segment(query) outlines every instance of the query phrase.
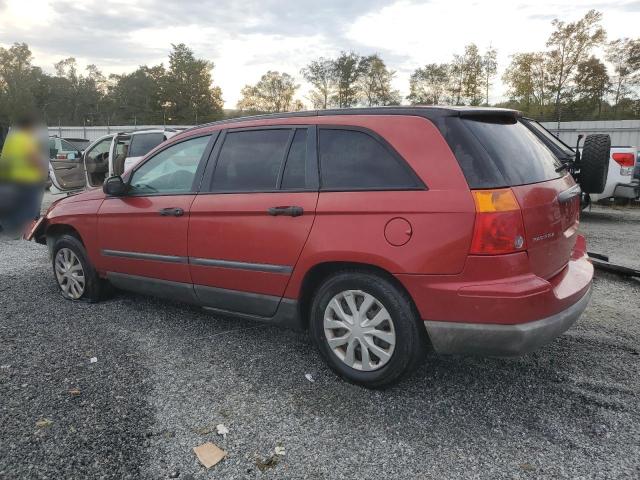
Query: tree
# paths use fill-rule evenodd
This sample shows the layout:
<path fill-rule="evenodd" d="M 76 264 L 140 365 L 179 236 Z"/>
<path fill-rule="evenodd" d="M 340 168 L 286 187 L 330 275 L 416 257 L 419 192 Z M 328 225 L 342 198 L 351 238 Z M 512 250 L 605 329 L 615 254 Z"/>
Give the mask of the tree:
<path fill-rule="evenodd" d="M 485 53 L 482 57 L 482 68 L 485 85 L 486 94 L 485 95 L 485 101 L 486 105 L 489 105 L 489 91 L 491 84 L 492 78 L 496 75 L 497 71 L 497 51 L 495 48 L 489 47 Z"/>
<path fill-rule="evenodd" d="M 140 123 L 163 123 L 162 107 L 164 95 L 162 90 L 166 73 L 165 67 L 161 64 L 153 67 L 142 66 L 132 73 L 120 75 L 113 75 L 112 80 L 112 85 L 109 91 L 109 98 L 111 102 L 109 115 L 107 119 L 110 124 L 118 121 Z"/>
<path fill-rule="evenodd" d="M 598 116 L 600 116 L 605 95 L 608 93 L 610 86 L 610 79 L 605 65 L 598 58 L 591 56 L 590 58 L 579 63 L 577 67 L 575 79 L 575 92 L 578 98 L 578 101 L 586 106 L 590 114 L 593 110 L 597 109 Z"/>
<path fill-rule="evenodd" d="M 336 83 L 336 79 L 335 75 L 336 71 L 333 60 L 322 57 L 309 63 L 306 67 L 300 71 L 306 81 L 310 83 L 315 88 L 310 93 L 310 99 L 314 108 L 323 109 L 327 109 L 331 98 L 335 89 Z"/>
<path fill-rule="evenodd" d="M 269 71 L 263 75 L 258 83 L 254 85 L 246 85 L 241 92 L 242 97 L 238 104 L 238 109 L 259 112 L 286 112 L 293 108 L 299 108 L 300 104 L 293 104 L 293 97 L 299 86 L 295 83 L 295 79 L 287 73 L 282 73 L 275 71 Z"/>
<path fill-rule="evenodd" d="M 640 39 L 634 39 L 622 38 L 611 42 L 607 45 L 606 52 L 606 58 L 613 66 L 615 75 L 613 79 L 614 112 L 617 112 L 620 100 L 631 93 L 634 86 L 640 84 Z"/>
<path fill-rule="evenodd" d="M 592 48 L 602 43 L 605 39 L 605 32 L 599 24 L 603 14 L 591 9 L 583 18 L 575 22 L 566 23 L 557 19 L 553 20 L 552 24 L 555 29 L 548 40 L 546 45 L 551 49 L 547 54 L 549 63 L 548 70 L 551 76 L 551 84 L 555 101 L 555 111 L 558 123 L 561 119 L 561 101 L 565 93 L 569 82 L 573 77 L 578 64 L 589 54 Z"/>
<path fill-rule="evenodd" d="M 7 122 L 13 121 L 20 115 L 34 111 L 37 107 L 37 98 L 34 94 L 43 75 L 39 68 L 32 65 L 32 54 L 26 43 L 16 43 L 7 49 L 0 47 L 0 118 Z"/>
<path fill-rule="evenodd" d="M 410 93 L 407 98 L 412 105 L 436 105 L 448 103 L 447 92 L 451 82 L 450 75 L 450 69 L 448 64 L 437 64 L 433 63 L 417 69 L 411 74 L 409 83 L 410 89 Z"/>
<path fill-rule="evenodd" d="M 549 76 L 546 70 L 547 64 L 544 53 L 528 52 L 513 55 L 511 63 L 503 75 L 503 81 L 508 87 L 508 94 L 510 98 L 523 106 L 526 112 L 532 112 L 534 105 L 538 112 L 538 116 L 542 116 L 545 108 L 550 99 L 550 95 L 548 87 Z"/>
<path fill-rule="evenodd" d="M 359 67 L 361 72 L 358 82 L 358 86 L 364 102 L 367 106 L 399 105 L 401 98 L 399 92 L 392 88 L 391 82 L 396 72 L 389 70 L 382 59 L 376 54 L 361 58 Z"/>
<path fill-rule="evenodd" d="M 334 77 L 336 80 L 336 91 L 332 98 L 332 102 L 340 108 L 346 108 L 355 106 L 359 102 L 360 92 L 358 83 L 362 74 L 362 57 L 352 52 L 348 53 L 342 52 L 338 58 L 334 61 Z"/>
<path fill-rule="evenodd" d="M 464 55 L 462 58 L 462 97 L 471 105 L 476 106 L 481 104 L 483 96 L 483 59 L 479 52 L 478 47 L 473 43 L 466 46 Z"/>
<path fill-rule="evenodd" d="M 182 43 L 177 45 L 172 45 L 173 50 L 169 53 L 169 67 L 163 79 L 163 105 L 168 105 L 168 112 L 173 121 L 180 123 L 197 123 L 202 120 L 210 120 L 222 117 L 223 104 L 221 90 L 213 86 L 211 72 L 214 67 L 213 63 L 203 59 L 197 59 L 191 49 Z"/>

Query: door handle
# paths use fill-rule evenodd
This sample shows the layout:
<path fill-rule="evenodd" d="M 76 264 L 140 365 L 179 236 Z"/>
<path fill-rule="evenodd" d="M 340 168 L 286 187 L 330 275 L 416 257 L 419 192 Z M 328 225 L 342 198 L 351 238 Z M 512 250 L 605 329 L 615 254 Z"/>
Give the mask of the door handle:
<path fill-rule="evenodd" d="M 303 207 L 297 206 L 279 206 L 277 207 L 272 207 L 268 209 L 269 215 L 274 216 L 286 216 L 297 217 L 303 215 L 304 211 Z"/>
<path fill-rule="evenodd" d="M 160 215 L 163 216 L 173 216 L 178 217 L 184 215 L 184 210 L 181 208 L 175 208 L 172 207 L 168 208 L 164 208 L 160 210 L 159 211 Z"/>

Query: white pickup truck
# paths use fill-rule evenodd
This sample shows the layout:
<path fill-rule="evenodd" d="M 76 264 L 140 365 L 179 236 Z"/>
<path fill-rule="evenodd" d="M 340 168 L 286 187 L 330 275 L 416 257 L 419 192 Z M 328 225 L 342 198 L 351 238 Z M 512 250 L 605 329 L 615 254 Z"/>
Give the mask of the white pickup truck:
<path fill-rule="evenodd" d="M 522 122 L 559 158 L 581 186 L 583 193 L 583 207 L 588 206 L 591 202 L 609 198 L 615 198 L 636 199 L 640 197 L 640 170 L 636 168 L 640 162 L 638 147 L 611 147 L 609 136 L 600 134 L 590 135 L 585 139 L 584 145 L 580 147 L 581 134 L 576 140 L 576 148 L 572 148 L 550 132 L 538 122 L 525 117 Z"/>
<path fill-rule="evenodd" d="M 608 198 L 617 198 L 636 199 L 640 197 L 640 178 L 634 176 L 634 172 L 640 172 L 636 167 L 639 161 L 640 149 L 637 147 L 611 147 L 607 178 L 603 192 L 599 194 L 590 194 L 591 201 L 596 201 Z"/>

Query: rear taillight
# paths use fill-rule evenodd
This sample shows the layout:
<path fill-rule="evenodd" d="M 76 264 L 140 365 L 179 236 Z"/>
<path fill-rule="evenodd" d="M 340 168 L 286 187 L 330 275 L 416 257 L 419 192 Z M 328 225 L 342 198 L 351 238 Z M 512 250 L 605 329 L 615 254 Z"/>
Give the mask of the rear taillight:
<path fill-rule="evenodd" d="M 508 188 L 492 190 L 472 190 L 476 210 L 476 214 L 474 230 L 470 253 L 484 255 L 512 253 L 526 249 L 524 224 L 520 207 L 512 190 Z"/>
<path fill-rule="evenodd" d="M 635 159 L 633 153 L 613 153 L 612 158 L 622 167 L 633 167 L 635 163 Z"/>

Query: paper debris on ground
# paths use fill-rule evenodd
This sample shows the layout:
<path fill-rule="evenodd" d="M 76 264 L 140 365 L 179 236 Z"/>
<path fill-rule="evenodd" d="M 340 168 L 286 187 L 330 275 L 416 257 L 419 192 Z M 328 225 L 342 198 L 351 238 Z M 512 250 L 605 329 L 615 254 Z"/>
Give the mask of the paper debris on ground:
<path fill-rule="evenodd" d="M 274 452 L 275 450 L 275 454 L 279 456 L 284 456 L 286 452 L 285 448 L 281 446 L 276 446 Z"/>
<path fill-rule="evenodd" d="M 36 425 L 37 428 L 45 428 L 50 427 L 53 423 L 50 419 L 44 418 L 42 419 L 37 421 L 35 425 Z"/>
<path fill-rule="evenodd" d="M 210 442 L 208 442 L 193 449 L 198 459 L 203 466 L 208 469 L 220 462 L 226 455 L 226 452 Z"/>
<path fill-rule="evenodd" d="M 81 393 L 80 389 L 76 387 L 69 390 L 69 394 L 72 396 L 79 396 Z"/>
<path fill-rule="evenodd" d="M 310 373 L 306 373 L 305 376 L 305 378 L 310 382 L 312 383 L 316 380 L 314 380 L 312 375 Z"/>
<path fill-rule="evenodd" d="M 224 425 L 222 424 L 218 424 L 216 427 L 217 434 L 223 436 L 224 439 L 226 439 L 226 436 L 229 432 L 228 428 Z"/>
<path fill-rule="evenodd" d="M 261 472 L 263 472 L 276 466 L 277 466 L 280 461 L 280 456 L 276 455 L 271 455 L 265 459 L 260 458 L 256 458 L 256 465 Z"/>
<path fill-rule="evenodd" d="M 90 363 L 97 363 L 97 357 L 91 357 L 90 359 Z"/>

